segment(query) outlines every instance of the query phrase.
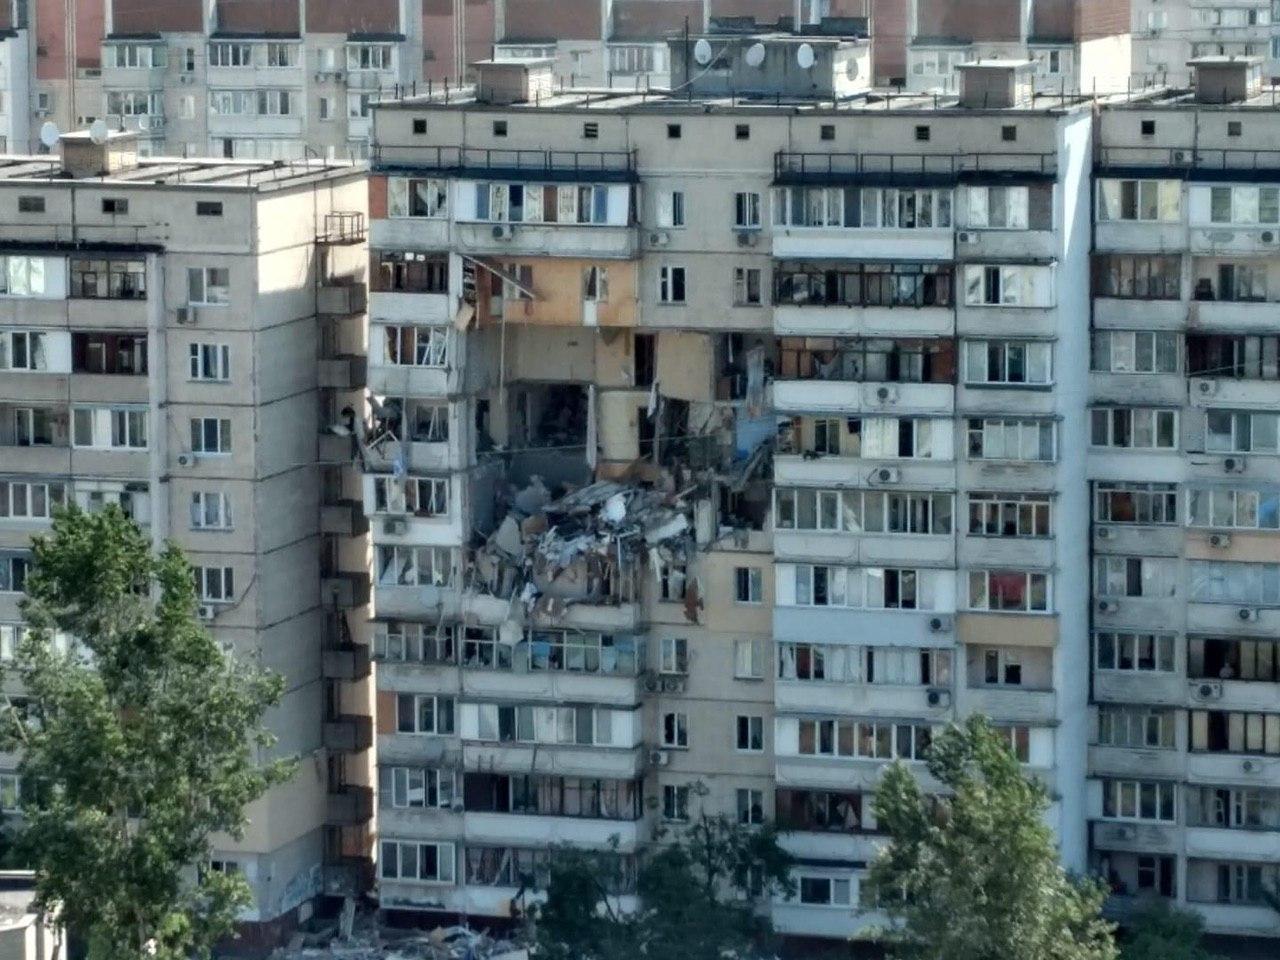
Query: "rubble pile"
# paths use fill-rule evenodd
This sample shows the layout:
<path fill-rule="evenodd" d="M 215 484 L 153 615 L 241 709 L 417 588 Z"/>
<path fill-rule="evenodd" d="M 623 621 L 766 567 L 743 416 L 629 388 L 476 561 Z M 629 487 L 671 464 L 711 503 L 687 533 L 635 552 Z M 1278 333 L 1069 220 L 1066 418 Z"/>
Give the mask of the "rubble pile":
<path fill-rule="evenodd" d="M 651 483 L 625 483 L 605 480 L 591 483 L 554 500 L 538 477 L 511 498 L 510 511 L 477 553 L 476 563 L 482 579 L 499 596 L 519 598 L 528 614 L 537 618 L 557 616 L 574 603 L 613 604 L 636 600 L 634 577 L 647 565 L 655 572 L 664 564 L 685 564 L 694 549 L 691 520 L 693 487 L 678 492 L 664 473 Z"/>
<path fill-rule="evenodd" d="M 436 928 L 429 931 L 400 929 L 381 926 L 369 917 L 366 923 L 344 935 L 344 931 L 332 924 L 311 933 L 297 933 L 287 947 L 276 950 L 271 960 L 530 960 L 530 950 L 512 940 L 498 937 L 460 925 Z"/>

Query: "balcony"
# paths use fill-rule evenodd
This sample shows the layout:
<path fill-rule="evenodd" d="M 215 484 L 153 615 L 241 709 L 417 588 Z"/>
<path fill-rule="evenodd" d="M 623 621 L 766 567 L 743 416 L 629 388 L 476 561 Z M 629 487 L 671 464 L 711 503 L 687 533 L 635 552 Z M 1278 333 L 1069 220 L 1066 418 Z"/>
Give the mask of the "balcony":
<path fill-rule="evenodd" d="M 319 360 L 317 366 L 317 384 L 322 389 L 355 390 L 364 386 L 367 378 L 367 358 L 363 356 L 351 355 Z"/>
<path fill-rule="evenodd" d="M 1188 824 L 1184 833 L 1186 854 L 1190 858 L 1239 861 L 1260 859 L 1273 862 L 1280 862 L 1280 833 L 1273 829 L 1259 828 L 1228 828 Z"/>
<path fill-rule="evenodd" d="M 958 641 L 964 644 L 976 644 L 1002 646 L 1020 646 L 1053 647 L 1057 645 L 1059 625 L 1057 615 L 1002 612 L 967 612 L 956 615 Z"/>
<path fill-rule="evenodd" d="M 469 843 L 506 846 L 522 846 L 528 843 L 530 837 L 537 837 L 539 845 L 567 844 L 575 848 L 611 849 L 616 839 L 618 852 L 633 852 L 648 836 L 647 824 L 642 820 L 591 819 L 567 816 L 548 816 L 467 811 L 464 816 L 463 838 Z"/>
<path fill-rule="evenodd" d="M 368 300 L 365 285 L 360 283 L 324 283 L 319 289 L 317 295 L 317 312 L 322 315 L 339 317 L 360 314 L 365 312 Z"/>
<path fill-rule="evenodd" d="M 463 745 L 464 770 L 503 773 L 542 773 L 560 776 L 618 779 L 634 779 L 644 768 L 647 760 L 645 747 L 641 745 L 630 747 L 583 746 L 551 744 L 502 744 L 482 742 L 468 742 Z"/>
<path fill-rule="evenodd" d="M 458 251 L 480 256 L 484 255 L 510 257 L 531 256 L 579 257 L 594 259 L 635 259 L 639 250 L 639 228 L 635 225 L 513 223 L 509 222 L 457 222 L 454 226 L 454 241 Z"/>
<path fill-rule="evenodd" d="M 1149 749 L 1092 745 L 1088 749 L 1088 768 L 1090 776 L 1148 777 L 1170 779 L 1180 779 L 1185 773 L 1186 755 L 1178 750 L 1170 749 Z"/>
<path fill-rule="evenodd" d="M 1172 632 L 1182 632 L 1184 608 L 1177 597 L 1095 597 L 1093 601 L 1095 629 L 1121 629 Z"/>
<path fill-rule="evenodd" d="M 387 323 L 404 322 L 435 325 L 449 323 L 452 319 L 451 304 L 455 301 L 445 292 L 423 292 L 373 289 L 370 294 L 369 313 Z"/>
<path fill-rule="evenodd" d="M 634 633 L 640 629 L 642 622 L 642 607 L 639 602 L 628 601 L 615 603 L 573 603 L 554 616 L 538 613 L 533 614 L 533 623 L 538 626 L 551 626 L 607 633 Z"/>
<path fill-rule="evenodd" d="M 1257 333 L 1274 333 L 1277 304 L 1260 301 L 1228 301 L 1196 300 L 1189 303 L 1188 329 L 1197 332 L 1218 332 L 1226 334 Z"/>
<path fill-rule="evenodd" d="M 1181 828 L 1175 824 L 1149 823 L 1134 823 L 1095 819 L 1090 823 L 1093 849 L 1146 854 L 1172 854 L 1179 852 L 1181 837 Z"/>
<path fill-rule="evenodd" d="M 779 452 L 774 459 L 775 485 L 793 484 L 834 487 L 862 487 L 884 489 L 887 493 L 895 490 L 926 491 L 947 491 L 956 489 L 956 464 L 950 459 L 922 459 L 876 460 L 839 456 L 820 456 L 815 459 L 803 455 Z"/>
<path fill-rule="evenodd" d="M 353 826 L 366 823 L 372 819 L 374 807 L 374 796 L 373 789 L 367 786 L 347 785 L 331 791 L 326 796 L 326 826 Z"/>
<path fill-rule="evenodd" d="M 337 897 L 354 897 L 359 896 L 372 887 L 375 879 L 375 870 L 373 860 L 369 857 L 345 856 L 328 860 L 322 865 L 323 886 L 326 895 Z"/>
<path fill-rule="evenodd" d="M 1225 636 L 1275 637 L 1280 634 L 1280 609 L 1236 605 L 1224 603 L 1210 603 L 1188 602 L 1186 606 L 1186 632 Z"/>
<path fill-rule="evenodd" d="M 1253 226 L 1225 225 L 1192 226 L 1189 232 L 1189 246 L 1192 253 L 1200 255 L 1266 255 L 1275 253 L 1280 235 L 1276 226 L 1259 225 Z"/>
<path fill-rule="evenodd" d="M 1127 523 L 1101 523 L 1095 522 L 1092 527 L 1095 551 L 1102 554 L 1136 555 L 1176 557 L 1181 554 L 1186 536 L 1183 526 Z"/>
<path fill-rule="evenodd" d="M 955 567 L 955 541 L 953 535 L 853 533 L 777 530 L 774 539 L 775 560 L 829 561 L 853 565 L 880 566 L 897 566 L 918 563 L 929 566 Z"/>
<path fill-rule="evenodd" d="M 801 904 L 797 897 L 789 901 L 776 901 L 771 906 L 771 919 L 776 933 L 802 937 L 819 937 L 843 941 L 873 939 L 890 924 L 889 917 L 877 911 L 863 910 L 857 906 L 822 906 Z M 856 876 L 853 886 L 857 887 Z"/>
<path fill-rule="evenodd" d="M 1274 784 L 1271 772 L 1274 760 L 1265 756 L 1219 752 L 1191 751 L 1186 756 L 1186 776 L 1193 783 L 1210 785 L 1233 784 L 1262 787 Z"/>
<path fill-rule="evenodd" d="M 1130 329 L 1137 325 L 1139 329 L 1181 329 L 1188 321 L 1189 305 L 1181 299 L 1149 299 L 1095 296 L 1093 300 L 1095 325 L 1099 328 Z"/>
<path fill-rule="evenodd" d="M 373 743 L 373 718 L 365 715 L 342 715 L 335 718 L 326 718 L 322 725 L 322 744 L 326 749 L 337 752 L 350 753 L 362 752 L 371 748 Z"/>
<path fill-rule="evenodd" d="M 368 605 L 370 597 L 370 578 L 366 572 L 336 572 L 322 575 L 321 582 L 322 602 L 326 609 L 349 610 Z"/>
<path fill-rule="evenodd" d="M 370 650 L 366 644 L 355 643 L 348 646 L 336 647 L 325 647 L 322 651 L 322 674 L 327 679 L 350 681 L 362 679 L 369 676 L 371 671 Z"/>
<path fill-rule="evenodd" d="M 1050 537 L 1009 537 L 966 535 L 960 539 L 956 565 L 960 568 L 981 568 L 985 567 L 1011 569 L 1028 568 L 1046 569 L 1054 565 L 1057 540 Z"/>
<path fill-rule="evenodd" d="M 1220 377 L 1207 378 L 1191 376 L 1187 383 L 1187 391 L 1192 407 L 1222 407 L 1273 408 L 1280 407 L 1280 380 L 1273 380 Z M 1275 311 L 1280 314 L 1280 304 L 1276 304 Z"/>
<path fill-rule="evenodd" d="M 1094 699 L 1098 702 L 1123 703 L 1141 703 L 1170 706 L 1182 706 L 1187 700 L 1187 681 L 1177 674 L 1148 671 L 1120 671 L 1096 669 L 1093 673 L 1093 683 Z"/>
<path fill-rule="evenodd" d="M 954 388 L 948 383 L 864 383 L 834 380 L 776 380 L 772 386 L 773 407 L 776 413 L 795 414 L 833 412 L 850 416 L 862 414 L 951 416 L 954 411 Z"/>
<path fill-rule="evenodd" d="M 870 717 L 884 716 L 891 717 L 927 717 L 942 723 L 951 718 L 952 695 L 950 689 L 894 684 L 836 683 L 777 680 L 774 687 L 774 705 L 776 710 L 800 713 L 853 714 Z"/>
<path fill-rule="evenodd" d="M 355 461 L 357 453 L 356 437 L 349 435 L 339 435 L 328 431 L 324 431 L 318 434 L 317 443 L 317 463 L 331 465 L 344 465 L 351 464 Z"/>
<path fill-rule="evenodd" d="M 1003 687 L 971 687 L 962 691 L 961 698 L 964 713 L 981 713 L 1000 721 L 1015 721 L 1044 724 L 1057 720 L 1056 705 L 1056 693 L 1052 690 L 1023 689 Z"/>
<path fill-rule="evenodd" d="M 355 499 L 322 504 L 321 513 L 321 533 L 334 536 L 349 537 L 360 536 L 368 532 L 369 522 L 363 511 L 363 504 Z"/>
<path fill-rule="evenodd" d="M 455 362 L 449 366 L 423 366 L 374 362 L 368 368 L 368 388 L 378 395 L 424 397 L 442 397 L 457 392 L 462 381 L 462 373 Z M 371 331 L 371 336 L 377 336 L 382 328 L 375 326 Z"/>
<path fill-rule="evenodd" d="M 894 307 L 886 306 L 848 306 L 813 304 L 779 304 L 773 310 L 774 332 L 780 335 L 874 337 L 879 338 L 910 337 L 950 337 L 955 332 L 955 312 L 951 306 Z"/>
<path fill-rule="evenodd" d="M 934 645 L 954 635 L 956 618 L 954 614 L 946 611 L 922 611 L 871 610 L 825 607 L 775 606 L 773 613 L 773 632 L 779 641 L 808 642 L 821 637 L 837 637 L 858 635 L 892 637 L 897 642 L 907 645 Z"/>
<path fill-rule="evenodd" d="M 639 704 L 641 697 L 640 680 L 635 674 L 628 675 L 519 669 L 513 670 L 467 669 L 465 675 L 465 686 L 469 696 L 510 700 L 515 699 L 524 702 L 589 703 L 627 707 Z M 519 659 L 526 655 L 523 645 L 513 654 Z"/>

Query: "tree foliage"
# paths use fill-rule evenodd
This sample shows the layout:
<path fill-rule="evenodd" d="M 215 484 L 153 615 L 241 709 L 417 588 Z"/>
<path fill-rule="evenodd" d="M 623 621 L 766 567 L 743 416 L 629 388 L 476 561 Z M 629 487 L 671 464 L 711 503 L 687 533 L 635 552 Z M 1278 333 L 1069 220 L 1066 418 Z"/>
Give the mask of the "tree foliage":
<path fill-rule="evenodd" d="M 50 536 L 35 538 L 23 614 L 30 630 L 18 649 L 15 670 L 28 701 L 9 703 L 3 720 L 7 748 L 21 750 L 20 774 L 24 786 L 18 844 L 36 871 L 38 903 L 58 907 L 67 926 L 86 940 L 91 960 L 135 960 L 146 952 L 163 960 L 202 956 L 231 929 L 238 910 L 250 901 L 245 881 L 196 867 L 208 861 L 212 832 L 242 833 L 245 806 L 292 772 L 289 761 L 260 762 L 259 754 L 273 742 L 260 726 L 265 711 L 280 700 L 281 679 L 226 657 L 196 619 L 193 573 L 179 549 L 171 544 L 154 553 L 147 537 L 118 508 L 90 514 L 71 509 L 57 515 Z M 52 641 L 59 636 L 72 638 L 70 650 Z"/>
<path fill-rule="evenodd" d="M 627 887 L 617 855 L 562 849 L 553 854 L 546 901 L 535 913 L 540 954 L 551 960 L 631 960 L 636 956 L 679 957 L 689 960 L 723 960 L 727 957 L 750 956 L 766 945 L 772 932 L 766 912 L 757 909 L 769 896 L 792 896 L 791 857 L 780 847 L 774 826 L 747 827 L 727 817 L 703 814 L 685 828 L 671 831 L 640 863 L 634 885 L 638 908 L 630 912 L 621 909 L 618 891 Z"/>
<path fill-rule="evenodd" d="M 1106 892 L 1102 883 L 1070 877 L 1059 863 L 1052 832 L 1043 819 L 1049 803 L 1044 784 L 1024 774 L 1006 742 L 980 717 L 974 717 L 934 738 L 928 760 L 929 774 L 946 788 L 944 796 L 926 796 L 915 778 L 902 764 L 893 764 L 882 781 L 873 804 L 879 826 L 889 834 L 890 842 L 870 868 L 869 890 L 892 920 L 885 934 L 897 956 L 925 960 L 1116 960 L 1111 924 L 1099 917 Z"/>
<path fill-rule="evenodd" d="M 1177 909 L 1162 900 L 1155 900 L 1133 916 L 1126 924 L 1121 941 L 1120 954 L 1121 960 L 1216 960 L 1202 943 L 1203 921 L 1198 913 Z"/>

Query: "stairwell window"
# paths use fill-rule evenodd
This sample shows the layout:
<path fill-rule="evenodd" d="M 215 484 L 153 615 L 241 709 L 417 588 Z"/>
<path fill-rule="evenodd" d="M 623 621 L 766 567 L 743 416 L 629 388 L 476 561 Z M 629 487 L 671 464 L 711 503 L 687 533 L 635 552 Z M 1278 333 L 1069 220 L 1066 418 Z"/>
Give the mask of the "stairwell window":
<path fill-rule="evenodd" d="M 191 498 L 190 511 L 190 525 L 192 530 L 213 531 L 224 531 L 232 529 L 231 496 L 223 491 L 193 491 Z"/>
<path fill-rule="evenodd" d="M 738 715 L 736 719 L 736 750 L 744 752 L 764 752 L 764 722 L 762 716 Z"/>
<path fill-rule="evenodd" d="M 46 293 L 47 276 L 59 262 L 50 258 L 20 255 L 0 257 L 0 294 L 12 297 L 40 297 Z"/>
<path fill-rule="evenodd" d="M 735 192 L 734 197 L 734 207 L 735 213 L 734 226 L 738 229 L 758 229 L 761 225 L 761 195 L 757 192 Z"/>
<path fill-rule="evenodd" d="M 223 455 L 231 453 L 231 422 L 229 418 L 204 417 L 190 419 L 191 448 L 193 452 L 208 455 Z"/>
<path fill-rule="evenodd" d="M 971 306 L 1000 306 L 1053 307 L 1053 267 L 1033 265 L 971 265 L 965 265 L 965 304 Z"/>
<path fill-rule="evenodd" d="M 433 326 L 388 325 L 383 328 L 384 332 L 383 341 L 384 345 L 383 360 L 385 364 L 445 368 L 449 360 L 449 328 Z"/>
<path fill-rule="evenodd" d="M 24 593 L 26 579 L 30 568 L 31 560 L 26 553 L 6 552 L 0 554 L 0 593 Z"/>
<path fill-rule="evenodd" d="M 1280 187 L 1270 186 L 1240 186 L 1210 186 L 1210 222 L 1215 224 L 1250 225 L 1280 223 Z"/>
<path fill-rule="evenodd" d="M 682 637 L 662 637 L 660 643 L 660 656 L 659 671 L 664 674 L 685 675 L 688 671 L 688 654 L 687 639 Z"/>
<path fill-rule="evenodd" d="M 1178 574 L 1177 560 L 1167 558 L 1109 556 L 1095 557 L 1095 572 L 1094 595 L 1098 597 L 1165 598 L 1174 596 Z"/>
<path fill-rule="evenodd" d="M 48 369 L 48 359 L 46 345 L 47 336 L 44 332 L 26 331 L 0 331 L 0 371 L 19 371 L 36 372 Z"/>
<path fill-rule="evenodd" d="M 662 819 L 669 822 L 687 822 L 690 818 L 689 804 L 690 788 L 686 785 L 679 785 L 665 784 L 662 788 Z"/>
<path fill-rule="evenodd" d="M 234 576 L 232 567 L 213 567 L 195 566 L 193 572 L 197 596 L 202 602 L 219 603 L 231 603 L 234 599 Z"/>
<path fill-rule="evenodd" d="M 226 382 L 230 380 L 230 348 L 229 344 L 211 343 L 191 343 L 189 347 L 189 379 L 195 381 Z"/>
<path fill-rule="evenodd" d="M 688 714 L 681 712 L 668 712 L 663 714 L 662 719 L 661 741 L 663 747 L 681 749 L 687 748 L 689 744 L 689 733 Z"/>
<path fill-rule="evenodd" d="M 441 587 L 451 585 L 454 574 L 453 552 L 447 547 L 392 545 L 377 545 L 375 556 L 375 567 L 379 586 L 430 586 Z"/>
<path fill-rule="evenodd" d="M 659 302 L 666 304 L 684 304 L 686 297 L 686 267 L 666 265 L 659 268 Z"/>
<path fill-rule="evenodd" d="M 188 304 L 192 306 L 205 306 L 224 305 L 230 303 L 230 290 L 229 269 L 224 267 L 188 267 Z"/>

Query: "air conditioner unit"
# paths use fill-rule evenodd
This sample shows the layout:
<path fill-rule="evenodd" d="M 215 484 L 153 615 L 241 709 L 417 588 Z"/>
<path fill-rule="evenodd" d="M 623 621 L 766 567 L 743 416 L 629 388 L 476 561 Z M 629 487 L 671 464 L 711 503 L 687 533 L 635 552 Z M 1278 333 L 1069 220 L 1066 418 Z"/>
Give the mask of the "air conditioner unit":
<path fill-rule="evenodd" d="M 194 325 L 197 321 L 197 316 L 195 308 L 189 306 L 177 307 L 175 313 L 175 320 L 178 325 Z"/>
<path fill-rule="evenodd" d="M 1193 683 L 1191 693 L 1194 698 L 1201 701 L 1215 700 L 1222 698 L 1223 690 L 1221 682 L 1215 681 L 1201 681 L 1203 682 Z"/>
<path fill-rule="evenodd" d="M 450 804 L 451 812 L 460 813 L 464 811 L 464 802 L 462 797 L 455 797 Z"/>
<path fill-rule="evenodd" d="M 930 619 L 929 624 L 930 631 L 934 633 L 943 633 L 950 632 L 954 626 L 953 618 L 949 616 L 935 616 Z"/>
<path fill-rule="evenodd" d="M 177 464 L 182 467 L 188 467 L 194 465 L 196 461 L 196 456 L 192 453 L 181 453 L 176 459 Z"/>
<path fill-rule="evenodd" d="M 202 604 L 197 607 L 197 617 L 203 621 L 211 621 L 217 616 L 217 608 L 211 604 Z"/>
<path fill-rule="evenodd" d="M 872 477 L 873 482 L 885 484 L 898 482 L 900 478 L 900 470 L 896 468 L 886 467 L 873 470 Z"/>
<path fill-rule="evenodd" d="M 670 755 L 668 751 L 659 749 L 654 749 L 649 752 L 649 762 L 651 766 L 667 766 L 670 761 Z"/>
<path fill-rule="evenodd" d="M 514 233 L 513 227 L 509 224 L 495 224 L 492 228 L 492 237 L 496 240 L 511 240 Z"/>
<path fill-rule="evenodd" d="M 737 233 L 737 242 L 740 247 L 755 247 L 758 241 L 758 236 L 753 230 L 739 230 Z"/>
<path fill-rule="evenodd" d="M 644 691 L 651 693 L 656 693 L 661 689 L 662 685 L 660 678 L 653 674 L 649 673 L 644 675 L 643 682 Z"/>
<path fill-rule="evenodd" d="M 896 387 L 885 385 L 881 385 L 876 390 L 876 400 L 881 403 L 887 403 L 895 401 L 898 395 Z"/>
<path fill-rule="evenodd" d="M 670 237 L 668 233 L 661 231 L 653 231 L 648 236 L 648 241 L 650 245 L 657 246 L 664 246 L 669 243 Z"/>
<path fill-rule="evenodd" d="M 1117 601 L 1109 599 L 1099 600 L 1097 607 L 1098 611 L 1104 613 L 1114 613 L 1119 609 L 1119 605 Z"/>
<path fill-rule="evenodd" d="M 667 675 L 662 678 L 662 689 L 664 693 L 678 693 L 684 691 L 686 683 L 685 677 L 680 675 Z"/>
<path fill-rule="evenodd" d="M 1241 768 L 1244 773 L 1253 774 L 1260 773 L 1263 769 L 1263 764 L 1257 760 L 1249 759 L 1245 759 L 1241 764 Z"/>
<path fill-rule="evenodd" d="M 389 535 L 403 535 L 407 530 L 407 521 L 402 518 L 385 518 L 382 523 L 382 533 Z"/>
<path fill-rule="evenodd" d="M 1244 473 L 1247 461 L 1242 457 L 1228 457 L 1223 462 L 1224 471 L 1228 473 Z"/>
<path fill-rule="evenodd" d="M 1276 233 L 1273 231 L 1267 230 L 1261 232 L 1260 237 L 1261 241 L 1268 244 L 1276 242 Z"/>
<path fill-rule="evenodd" d="M 1209 536 L 1209 543 L 1212 547 L 1221 548 L 1225 548 L 1230 546 L 1232 541 L 1231 535 L 1226 533 L 1216 533 Z"/>
<path fill-rule="evenodd" d="M 1237 612 L 1238 619 L 1242 622 L 1257 622 L 1259 619 L 1259 610 L 1251 608 L 1240 608 Z"/>
<path fill-rule="evenodd" d="M 1097 531 L 1097 537 L 1101 540 L 1109 540 L 1113 538 L 1114 532 L 1110 527 L 1100 527 Z"/>
<path fill-rule="evenodd" d="M 1196 384 L 1196 389 L 1199 394 L 1203 396 L 1211 396 L 1217 393 L 1218 387 L 1217 381 L 1211 380 L 1199 380 Z"/>
<path fill-rule="evenodd" d="M 926 696 L 927 704 L 931 707 L 941 708 L 949 706 L 951 701 L 951 695 L 949 690 L 941 689 L 928 689 Z"/>
<path fill-rule="evenodd" d="M 976 232 L 968 231 L 960 231 L 957 235 L 957 242 L 963 244 L 969 244 L 976 243 L 978 239 L 978 235 Z"/>

